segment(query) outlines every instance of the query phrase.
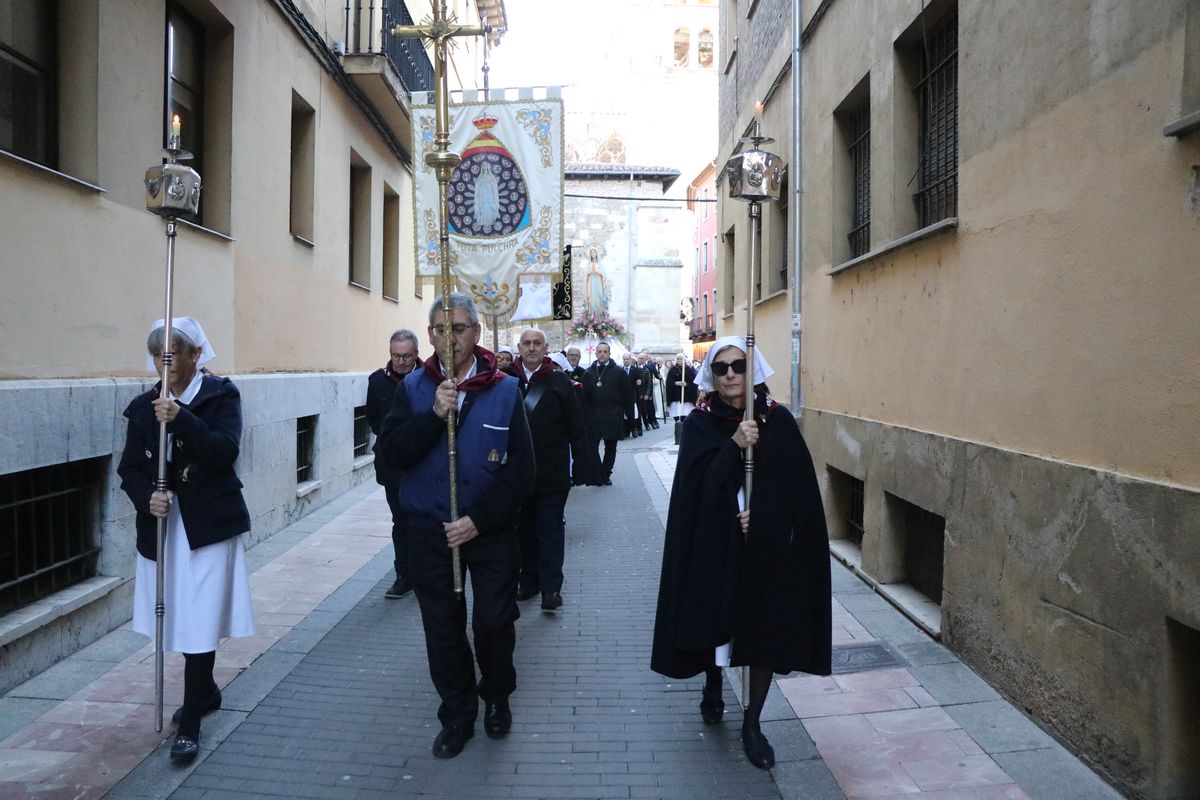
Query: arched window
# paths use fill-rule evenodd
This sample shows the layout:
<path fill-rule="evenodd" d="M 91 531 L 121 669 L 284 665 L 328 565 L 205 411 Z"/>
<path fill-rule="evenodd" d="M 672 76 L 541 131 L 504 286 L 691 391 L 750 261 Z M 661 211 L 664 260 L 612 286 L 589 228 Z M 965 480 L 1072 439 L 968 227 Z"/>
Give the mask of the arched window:
<path fill-rule="evenodd" d="M 612 163 L 621 164 L 625 163 L 625 156 L 626 154 L 624 142 L 618 133 L 613 133 L 608 138 L 600 147 L 597 153 L 595 160 L 600 163 Z"/>
<path fill-rule="evenodd" d="M 674 65 L 677 67 L 685 67 L 689 66 L 690 56 L 690 33 L 687 27 L 681 27 L 676 29 L 674 39 Z"/>
<path fill-rule="evenodd" d="M 713 66 L 713 56 L 714 48 L 713 35 L 710 29 L 705 28 L 700 30 L 698 37 L 697 54 L 699 66 L 704 68 Z"/>

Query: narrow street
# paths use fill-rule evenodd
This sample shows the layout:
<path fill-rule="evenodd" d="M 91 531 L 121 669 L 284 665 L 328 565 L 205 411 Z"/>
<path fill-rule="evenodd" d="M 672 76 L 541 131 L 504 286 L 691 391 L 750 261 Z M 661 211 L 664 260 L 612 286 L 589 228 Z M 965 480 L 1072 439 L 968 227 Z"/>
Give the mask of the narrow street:
<path fill-rule="evenodd" d="M 621 444 L 613 487 L 575 489 L 568 504 L 565 606 L 555 614 L 541 613 L 535 599 L 522 604 L 517 647 L 518 690 L 512 699 L 514 724 L 508 738 L 493 742 L 480 729 L 459 758 L 440 762 L 428 750 L 438 727 L 416 599 L 385 600 L 392 577 L 388 511 L 382 491 L 372 483 L 354 490 L 249 551 L 259 635 L 226 642 L 218 651 L 216 678 L 224 684 L 224 708 L 204 720 L 201 757 L 187 770 L 168 765 L 169 741 L 152 730 L 153 654 L 145 640 L 124 627 L 0 698 L 0 797 L 210 800 L 220 798 L 566 798 L 891 797 L 978 800 L 1087 800 L 1120 796 L 988 686 L 839 564 L 833 563 L 835 672 L 831 678 L 795 676 L 779 679 L 767 703 L 764 728 L 779 761 L 770 773 L 752 768 L 740 749 L 737 673 L 727 675 L 725 722 L 712 728 L 702 725 L 698 711 L 700 681 L 668 681 L 648 669 L 663 531 L 675 452 L 666 428 Z M 181 662 L 169 661 L 167 716 L 181 699 Z"/>

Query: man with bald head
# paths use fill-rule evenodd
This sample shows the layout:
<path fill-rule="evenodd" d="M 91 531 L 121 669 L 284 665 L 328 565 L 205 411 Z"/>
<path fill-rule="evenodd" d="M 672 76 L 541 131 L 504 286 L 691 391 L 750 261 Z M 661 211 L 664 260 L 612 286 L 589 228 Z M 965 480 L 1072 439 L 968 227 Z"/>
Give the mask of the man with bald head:
<path fill-rule="evenodd" d="M 518 516 L 518 535 L 521 551 L 521 568 L 517 593 L 518 600 L 528 599 L 541 592 L 541 610 L 551 613 L 563 605 L 562 594 L 565 526 L 562 512 L 571 486 L 571 449 L 580 450 L 587 441 L 585 421 L 579 393 L 565 373 L 556 369 L 547 354 L 546 336 L 539 328 L 528 328 L 522 332 L 518 344 L 519 360 L 515 363 L 533 443 L 537 476 L 532 495 L 527 498 Z"/>

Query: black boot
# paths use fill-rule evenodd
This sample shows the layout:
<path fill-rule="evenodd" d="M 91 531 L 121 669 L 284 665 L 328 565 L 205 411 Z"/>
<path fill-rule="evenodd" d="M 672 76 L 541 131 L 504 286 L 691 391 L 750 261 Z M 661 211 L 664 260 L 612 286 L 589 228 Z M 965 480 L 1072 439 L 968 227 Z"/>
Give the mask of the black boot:
<path fill-rule="evenodd" d="M 769 769 L 774 766 L 775 760 L 774 750 L 762 733 L 758 724 L 743 723 L 741 734 L 745 753 L 750 763 L 761 769 Z"/>

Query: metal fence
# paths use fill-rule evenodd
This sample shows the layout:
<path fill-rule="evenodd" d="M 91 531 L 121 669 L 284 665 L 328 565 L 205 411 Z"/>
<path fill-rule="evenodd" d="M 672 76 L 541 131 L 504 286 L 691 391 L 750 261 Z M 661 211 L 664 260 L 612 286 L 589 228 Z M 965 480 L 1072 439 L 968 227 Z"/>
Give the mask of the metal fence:
<path fill-rule="evenodd" d="M 354 457 L 361 457 L 369 454 L 371 429 L 367 419 L 367 407 L 364 405 L 354 408 Z"/>
<path fill-rule="evenodd" d="M 62 464 L 0 476 L 0 614 L 26 605 L 94 575 L 98 548 L 93 542 L 99 514 L 98 499 L 107 459 L 101 458 Z"/>
<path fill-rule="evenodd" d="M 957 77 L 957 13 L 951 13 L 941 20 L 927 33 L 921 46 L 921 79 L 915 89 L 919 106 L 919 189 L 914 198 L 918 208 L 919 223 L 922 227 L 957 215 L 958 120 Z"/>
<path fill-rule="evenodd" d="M 296 475 L 297 485 L 313 480 L 314 448 L 317 416 L 308 416 L 297 418 L 296 426 Z"/>
<path fill-rule="evenodd" d="M 346 40 L 347 54 L 373 54 L 385 56 L 399 75 L 408 92 L 432 91 L 434 87 L 434 69 L 420 39 L 400 39 L 390 34 L 390 29 L 396 25 L 413 25 L 414 20 L 403 0 L 347 0 L 345 11 Z"/>

